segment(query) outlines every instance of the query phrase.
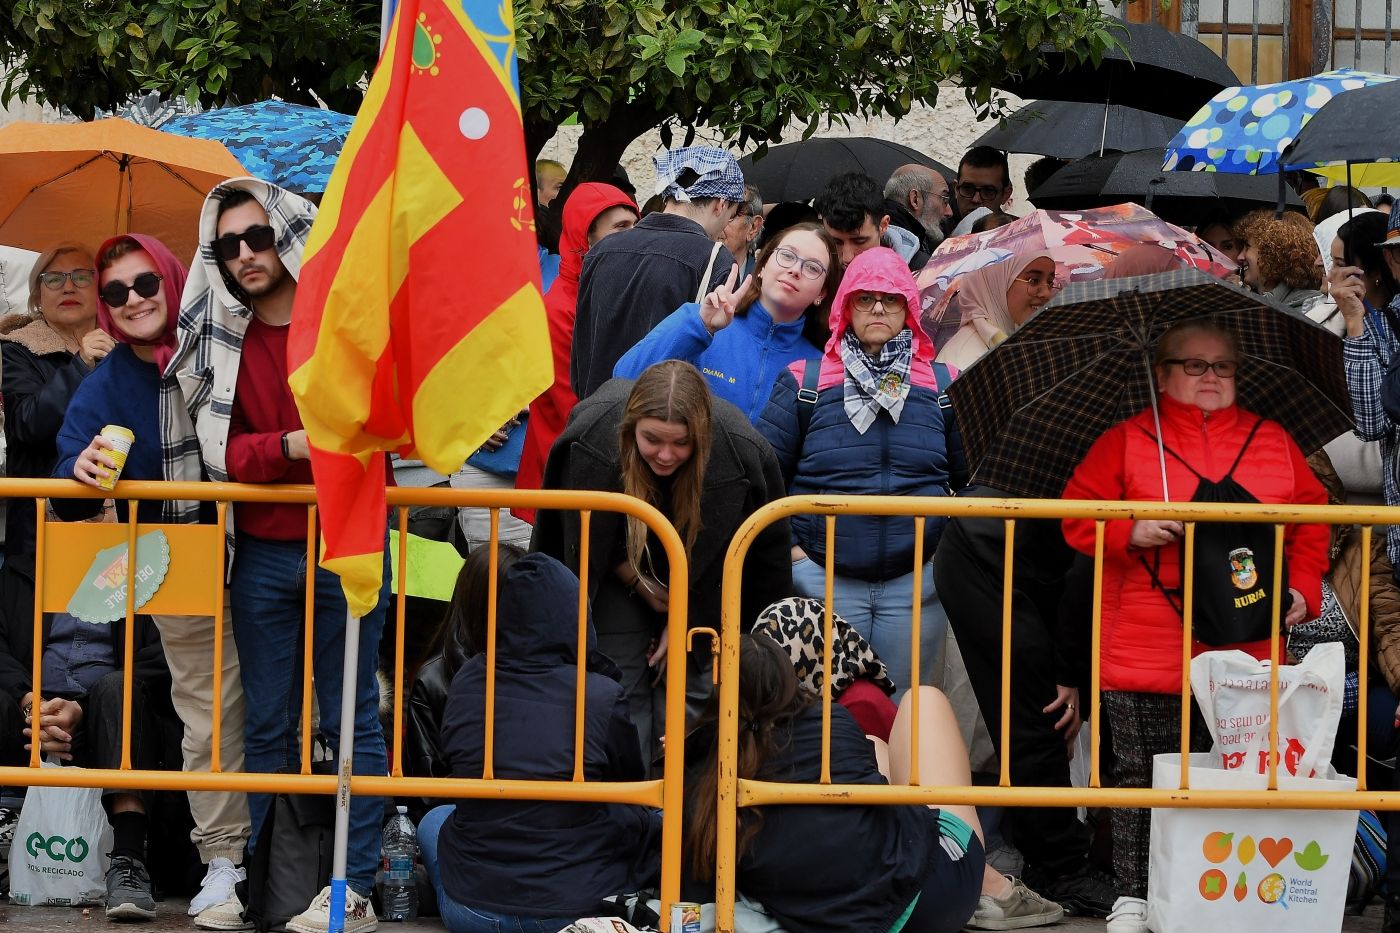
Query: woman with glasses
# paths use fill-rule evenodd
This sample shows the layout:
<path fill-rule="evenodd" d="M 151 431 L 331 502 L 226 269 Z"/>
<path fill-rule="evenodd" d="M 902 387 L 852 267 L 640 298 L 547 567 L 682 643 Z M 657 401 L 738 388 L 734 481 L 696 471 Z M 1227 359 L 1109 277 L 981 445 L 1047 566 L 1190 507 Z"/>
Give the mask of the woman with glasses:
<path fill-rule="evenodd" d="M 914 322 L 920 296 L 910 270 L 895 251 L 880 247 L 859 254 L 847 268 L 830 314 L 832 335 L 821 359 L 795 363 L 780 375 L 758 427 L 776 451 L 789 494 L 949 495 L 966 479 L 962 448 L 943 396 L 950 374 L 946 367 L 934 367 L 932 342 Z M 942 518 L 927 518 L 922 555 L 925 563 L 914 573 L 915 525 L 910 517 L 843 516 L 837 520 L 835 538 L 828 543 L 824 517 L 804 514 L 793 519 L 793 581 L 799 595 L 825 600 L 825 563 L 829 546 L 834 548 L 834 608 L 872 645 L 901 693 L 916 684 L 911 671 L 912 612 L 918 608 L 920 620 L 920 683 L 938 686 L 947 619 L 934 586 L 931 560 L 944 523 Z M 921 584 L 919 606 L 913 604 L 916 581 Z"/>
<path fill-rule="evenodd" d="M 960 277 L 950 306 L 958 310 L 961 323 L 959 329 L 938 353 L 938 361 L 959 369 L 967 368 L 1012 334 L 1052 298 L 1060 286 L 1054 261 L 1046 252 L 1013 255 L 1004 261 L 969 272 Z"/>
<path fill-rule="evenodd" d="M 755 275 L 740 282 L 737 264 L 727 282 L 710 293 L 701 304 L 684 304 L 623 356 L 614 370 L 614 377 L 635 378 L 653 363 L 668 359 L 683 359 L 700 368 L 715 395 L 738 406 L 755 423 L 763 411 L 779 372 L 796 360 L 819 357 L 826 340 L 829 302 L 842 278 L 835 244 L 818 223 L 802 223 L 788 228 L 765 245 L 757 260 Z"/>
<path fill-rule="evenodd" d="M 1202 484 L 1266 503 L 1326 503 L 1326 493 L 1284 427 L 1246 411 L 1236 405 L 1236 378 L 1240 364 L 1235 337 L 1217 324 L 1203 319 L 1177 324 L 1158 341 L 1155 372 L 1161 433 L 1150 408 L 1109 429 L 1095 442 L 1067 484 L 1062 498 L 1116 501 L 1203 501 Z M 1122 520 L 1105 522 L 1102 604 L 1102 702 L 1114 739 L 1116 781 L 1120 787 L 1151 787 L 1153 756 L 1180 750 L 1181 618 L 1177 593 L 1182 583 L 1182 522 L 1169 520 Z M 1146 933 L 1149 810 L 1120 808 L 1113 811 L 1114 867 L 1119 897 L 1107 922 L 1110 933 Z M 1282 622 L 1289 628 L 1319 614 L 1329 535 L 1326 525 L 1287 525 L 1285 532 L 1286 586 Z M 1095 554 L 1095 520 L 1070 518 L 1062 523 L 1066 541 L 1082 554 Z M 1230 564 L 1239 564 L 1225 588 L 1233 595 L 1248 595 L 1248 582 L 1266 555 L 1240 556 L 1230 552 Z M 1200 634 L 1210 582 L 1196 572 L 1195 632 Z M 1270 657 L 1270 641 L 1264 640 L 1212 647 L 1243 650 L 1262 660 Z M 1203 722 L 1190 730 L 1197 751 L 1207 751 L 1210 736 Z M 1206 525 L 1197 525 L 1196 547 L 1205 547 Z M 1208 649 L 1198 640 L 1195 653 Z"/>

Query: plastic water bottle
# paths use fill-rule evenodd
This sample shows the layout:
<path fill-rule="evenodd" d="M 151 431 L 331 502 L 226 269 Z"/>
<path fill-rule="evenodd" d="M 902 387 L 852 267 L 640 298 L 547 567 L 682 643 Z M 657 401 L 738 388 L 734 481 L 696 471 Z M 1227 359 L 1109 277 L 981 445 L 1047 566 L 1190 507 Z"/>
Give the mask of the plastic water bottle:
<path fill-rule="evenodd" d="M 384 921 L 411 921 L 417 919 L 419 910 L 415 866 L 418 853 L 416 831 L 405 806 L 398 806 L 396 814 L 383 829 L 381 867 L 383 877 L 380 893 Z"/>

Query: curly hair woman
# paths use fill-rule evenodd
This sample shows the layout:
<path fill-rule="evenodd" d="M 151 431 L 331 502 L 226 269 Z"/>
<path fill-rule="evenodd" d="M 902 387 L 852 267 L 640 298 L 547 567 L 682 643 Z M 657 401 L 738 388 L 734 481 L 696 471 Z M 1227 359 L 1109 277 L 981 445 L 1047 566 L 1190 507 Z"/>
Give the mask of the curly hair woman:
<path fill-rule="evenodd" d="M 1241 278 L 1247 287 L 1299 311 L 1320 296 L 1321 273 L 1317 263 L 1317 247 L 1312 235 L 1312 224 L 1300 216 L 1276 218 L 1270 210 L 1257 210 L 1246 215 L 1235 226 L 1236 237 L 1244 241 L 1244 250 L 1240 265 Z"/>

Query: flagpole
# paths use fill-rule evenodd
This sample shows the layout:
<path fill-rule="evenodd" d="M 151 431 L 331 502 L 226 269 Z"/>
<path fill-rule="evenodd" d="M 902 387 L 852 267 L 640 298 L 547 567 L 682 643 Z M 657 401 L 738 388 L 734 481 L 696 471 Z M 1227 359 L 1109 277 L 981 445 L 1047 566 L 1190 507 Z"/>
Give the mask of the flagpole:
<path fill-rule="evenodd" d="M 381 15 L 379 47 L 380 54 L 382 55 L 384 47 L 387 41 L 393 16 L 396 6 L 396 0 L 382 0 L 381 9 Z"/>
<path fill-rule="evenodd" d="M 351 798 L 350 787 L 355 735 L 355 715 L 359 645 L 360 621 L 347 607 L 338 756 L 338 777 L 328 933 L 343 933 L 345 925 L 349 815 Z"/>

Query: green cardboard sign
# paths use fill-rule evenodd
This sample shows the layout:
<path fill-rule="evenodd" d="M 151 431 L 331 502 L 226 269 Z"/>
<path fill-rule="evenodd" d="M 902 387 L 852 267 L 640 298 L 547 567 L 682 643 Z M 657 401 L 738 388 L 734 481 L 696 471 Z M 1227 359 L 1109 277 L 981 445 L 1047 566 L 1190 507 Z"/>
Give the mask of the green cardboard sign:
<path fill-rule="evenodd" d="M 453 545 L 410 534 L 407 556 L 407 595 L 450 603 L 457 576 L 465 561 Z M 398 549 L 399 545 L 398 530 L 392 528 L 389 533 L 393 593 L 400 592 Z"/>
<path fill-rule="evenodd" d="M 86 622 L 99 624 L 110 623 L 125 617 L 126 608 L 126 588 L 128 576 L 127 543 L 123 543 L 98 552 L 66 608 L 68 613 Z M 137 537 L 137 566 L 135 572 L 136 591 L 134 605 L 138 611 L 154 596 L 168 572 L 170 559 L 169 543 L 163 531 L 155 530 Z"/>

